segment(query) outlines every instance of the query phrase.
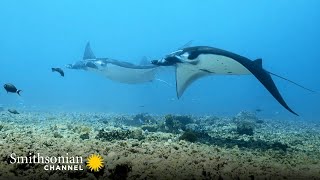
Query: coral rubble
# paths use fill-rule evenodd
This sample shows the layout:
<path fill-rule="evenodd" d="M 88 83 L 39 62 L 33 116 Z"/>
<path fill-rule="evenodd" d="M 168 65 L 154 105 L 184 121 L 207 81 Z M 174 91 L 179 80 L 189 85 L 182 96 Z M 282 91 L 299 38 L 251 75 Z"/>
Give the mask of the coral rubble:
<path fill-rule="evenodd" d="M 0 179 L 129 179 L 298 179 L 320 179 L 320 131 L 316 123 L 308 122 L 263 119 L 262 123 L 258 122 L 256 117 L 243 112 L 233 118 L 225 117 L 206 116 L 200 117 L 192 116 L 169 115 L 165 116 L 101 114 L 95 113 L 90 114 L 82 113 L 53 113 L 33 112 L 27 113 L 23 112 L 18 117 L 7 114 L 0 116 Z M 83 171 L 45 171 L 43 164 L 36 163 L 24 164 L 12 164 L 11 153 L 21 156 L 30 157 L 35 154 L 39 153 L 50 156 L 60 156 L 68 153 L 69 156 L 80 156 L 84 158 Z M 100 154 L 103 158 L 104 166 L 99 172 L 90 171 L 85 165 L 87 156 L 94 153 Z M 254 129 L 237 130 L 243 122 L 253 123 Z M 123 122 L 132 120 L 139 123 L 127 124 Z"/>

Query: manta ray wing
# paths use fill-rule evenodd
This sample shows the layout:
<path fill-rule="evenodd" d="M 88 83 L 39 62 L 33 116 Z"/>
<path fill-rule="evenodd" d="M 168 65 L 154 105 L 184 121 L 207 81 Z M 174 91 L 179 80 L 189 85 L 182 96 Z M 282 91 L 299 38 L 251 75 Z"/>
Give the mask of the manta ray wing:
<path fill-rule="evenodd" d="M 202 77 L 207 75 L 207 72 L 202 71 L 198 69 L 198 67 L 191 64 L 185 63 L 178 63 L 176 66 L 176 89 L 177 97 L 180 98 L 184 92 L 193 82 Z"/>
<path fill-rule="evenodd" d="M 108 68 L 108 71 L 106 71 L 105 75 L 112 80 L 124 83 L 135 84 L 147 82 L 152 82 L 150 81 L 154 80 L 156 72 L 155 68 L 145 69 L 139 69 L 124 67 L 111 64 L 110 64 Z"/>

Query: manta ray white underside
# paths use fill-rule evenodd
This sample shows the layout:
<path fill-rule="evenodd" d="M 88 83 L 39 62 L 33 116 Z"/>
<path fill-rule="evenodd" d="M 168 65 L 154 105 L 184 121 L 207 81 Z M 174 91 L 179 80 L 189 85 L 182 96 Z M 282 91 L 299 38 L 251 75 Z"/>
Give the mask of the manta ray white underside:
<path fill-rule="evenodd" d="M 176 63 L 176 89 L 178 98 L 180 98 L 184 92 L 193 82 L 202 77 L 212 75 L 247 75 L 252 74 L 250 71 L 238 62 L 228 57 L 219 55 L 209 54 L 204 55 L 199 55 L 197 59 L 186 63 Z"/>
<path fill-rule="evenodd" d="M 154 81 L 157 69 L 155 68 L 145 69 L 141 69 L 129 68 L 116 65 L 110 63 L 105 66 L 106 67 L 96 69 L 94 68 L 88 68 L 89 71 L 95 72 L 106 77 L 111 80 L 118 82 L 130 84 L 135 84 Z"/>

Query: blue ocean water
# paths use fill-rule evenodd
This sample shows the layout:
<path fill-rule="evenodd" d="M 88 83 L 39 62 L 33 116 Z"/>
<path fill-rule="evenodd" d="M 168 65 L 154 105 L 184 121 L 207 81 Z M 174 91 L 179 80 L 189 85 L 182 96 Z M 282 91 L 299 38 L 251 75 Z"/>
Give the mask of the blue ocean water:
<path fill-rule="evenodd" d="M 0 81 L 2 85 L 8 82 L 15 84 L 18 88 L 23 90 L 21 98 L 15 94 L 7 94 L 3 88 L 0 92 L 0 102 L 3 106 L 24 110 L 73 111 L 88 111 L 134 113 L 145 112 L 159 114 L 169 113 L 233 115 L 243 110 L 253 111 L 258 108 L 263 110 L 260 115 L 271 118 L 280 118 L 310 120 L 319 120 L 320 95 L 308 92 L 290 83 L 274 77 L 275 82 L 289 106 L 302 116 L 298 118 L 286 111 L 253 76 L 211 76 L 199 80 L 189 87 L 180 100 L 176 99 L 174 70 L 169 68 L 158 73 L 157 78 L 168 81 L 172 87 L 158 81 L 137 85 L 131 85 L 114 82 L 96 74 L 80 71 L 64 69 L 66 75 L 63 79 L 57 74 L 51 72 L 51 67 L 61 67 L 82 59 L 85 44 L 89 40 L 96 55 L 102 57 L 109 57 L 134 63 L 138 63 L 144 55 L 154 60 L 174 51 L 190 40 L 194 41 L 193 45 L 207 45 L 228 50 L 252 59 L 262 58 L 264 68 L 312 89 L 320 90 L 319 62 L 320 18 L 320 2 L 315 0 L 305 1 L 301 0 L 295 1 L 256 1 L 252 0 L 244 1 L 181 1 L 148 1 L 144 0 L 132 1 L 60 1 L 16 1 L 2 0 L 0 4 L 0 69 Z"/>

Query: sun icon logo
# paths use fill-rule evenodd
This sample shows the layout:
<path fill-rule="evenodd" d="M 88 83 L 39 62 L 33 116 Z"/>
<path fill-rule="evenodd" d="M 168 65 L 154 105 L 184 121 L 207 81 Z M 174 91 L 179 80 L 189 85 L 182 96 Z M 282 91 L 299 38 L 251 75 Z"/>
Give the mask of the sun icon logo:
<path fill-rule="evenodd" d="M 87 165 L 86 166 L 92 171 L 98 172 L 103 166 L 103 159 L 100 155 L 96 154 L 92 154 L 88 157 L 87 161 Z"/>

